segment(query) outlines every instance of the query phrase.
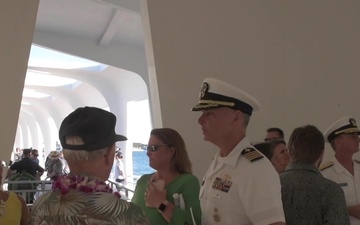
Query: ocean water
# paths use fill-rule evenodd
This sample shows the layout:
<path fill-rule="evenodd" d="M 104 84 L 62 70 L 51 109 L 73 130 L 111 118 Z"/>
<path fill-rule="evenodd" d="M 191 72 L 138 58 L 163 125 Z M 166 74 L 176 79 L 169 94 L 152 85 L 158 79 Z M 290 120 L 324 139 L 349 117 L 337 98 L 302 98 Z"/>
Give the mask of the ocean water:
<path fill-rule="evenodd" d="M 141 176 L 141 175 L 150 173 L 154 172 L 154 168 L 153 170 L 150 166 L 149 168 L 149 160 L 147 155 L 145 154 L 148 152 L 144 151 L 134 151 L 132 152 L 133 162 L 133 172 L 134 176 Z"/>

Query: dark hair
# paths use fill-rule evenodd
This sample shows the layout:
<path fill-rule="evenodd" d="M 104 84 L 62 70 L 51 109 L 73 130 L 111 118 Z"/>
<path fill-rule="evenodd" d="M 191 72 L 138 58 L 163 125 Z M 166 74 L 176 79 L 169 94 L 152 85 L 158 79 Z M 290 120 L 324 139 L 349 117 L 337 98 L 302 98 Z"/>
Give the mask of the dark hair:
<path fill-rule="evenodd" d="M 284 138 L 284 133 L 282 129 L 275 127 L 272 127 L 270 128 L 267 129 L 268 134 L 270 132 L 276 132 L 281 136 L 279 137 Z"/>
<path fill-rule="evenodd" d="M 286 145 L 285 141 L 281 140 L 271 140 L 273 141 L 263 143 L 255 144 L 254 147 L 267 157 L 270 161 L 273 155 L 274 150 L 279 144 L 283 144 Z"/>
<path fill-rule="evenodd" d="M 184 140 L 183 139 L 179 133 L 173 129 L 169 128 L 156 128 L 158 129 L 153 129 L 150 134 L 155 136 L 159 139 L 165 144 L 174 149 L 174 155 L 172 159 L 172 164 L 175 170 L 179 172 L 180 173 L 191 173 L 192 171 L 192 166 L 189 158 L 187 152 Z"/>
<path fill-rule="evenodd" d="M 324 137 L 321 131 L 316 127 L 312 125 L 307 125 L 301 127 L 295 128 L 290 137 L 288 145 L 289 152 L 292 162 L 300 162 L 304 163 L 311 164 L 315 163 L 319 158 L 323 152 L 325 143 Z"/>
<path fill-rule="evenodd" d="M 32 155 L 39 156 L 38 151 L 37 149 L 32 149 L 31 152 Z"/>
<path fill-rule="evenodd" d="M 27 156 L 31 154 L 32 149 L 23 149 L 23 155 L 26 155 Z"/>

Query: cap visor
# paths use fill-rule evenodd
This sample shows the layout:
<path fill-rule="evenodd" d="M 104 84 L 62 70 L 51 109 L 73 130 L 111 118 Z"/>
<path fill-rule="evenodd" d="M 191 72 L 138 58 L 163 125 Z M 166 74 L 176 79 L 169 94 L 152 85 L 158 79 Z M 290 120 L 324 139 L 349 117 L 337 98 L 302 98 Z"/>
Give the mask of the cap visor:
<path fill-rule="evenodd" d="M 191 111 L 199 111 L 208 109 L 212 109 L 221 107 L 225 107 L 224 106 L 215 104 L 198 104 L 192 108 Z"/>
<path fill-rule="evenodd" d="M 357 128 L 351 131 L 345 132 L 343 132 L 338 134 L 332 137 L 332 138 L 329 142 L 328 138 L 325 138 L 325 141 L 328 143 L 330 143 L 333 139 L 342 134 L 349 134 L 358 133 L 356 134 L 360 135 L 360 130 Z"/>
<path fill-rule="evenodd" d="M 126 141 L 127 139 L 125 136 L 116 134 L 115 142 L 116 141 Z"/>

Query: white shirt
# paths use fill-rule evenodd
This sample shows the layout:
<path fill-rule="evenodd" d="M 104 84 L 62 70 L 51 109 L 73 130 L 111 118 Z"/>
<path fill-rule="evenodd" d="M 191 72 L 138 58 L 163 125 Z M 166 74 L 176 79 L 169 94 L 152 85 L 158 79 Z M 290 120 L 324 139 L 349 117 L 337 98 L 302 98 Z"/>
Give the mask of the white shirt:
<path fill-rule="evenodd" d="M 213 161 L 203 179 L 202 186 L 200 192 L 200 200 L 202 212 L 202 225 L 267 225 L 276 222 L 285 222 L 285 219 L 282 205 L 281 194 L 281 188 L 279 176 L 270 162 L 266 157 L 253 161 L 251 161 L 241 154 L 244 148 L 253 148 L 247 138 L 244 138 L 230 153 L 227 157 L 221 158 L 218 152 L 214 157 Z"/>
<path fill-rule="evenodd" d="M 344 192 L 347 206 L 354 206 L 360 204 L 360 163 L 354 160 L 354 176 L 348 171 L 339 163 L 335 157 L 334 157 L 333 161 L 333 165 L 322 170 L 321 172 L 324 177 L 333 181 L 339 184 L 342 188 Z M 360 225 L 360 220 L 350 215 L 350 221 L 351 225 Z"/>

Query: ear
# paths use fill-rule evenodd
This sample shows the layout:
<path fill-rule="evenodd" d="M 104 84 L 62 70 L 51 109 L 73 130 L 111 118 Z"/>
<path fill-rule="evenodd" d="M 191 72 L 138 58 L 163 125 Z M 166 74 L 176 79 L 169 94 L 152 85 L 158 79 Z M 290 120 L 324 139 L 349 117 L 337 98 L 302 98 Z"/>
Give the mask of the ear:
<path fill-rule="evenodd" d="M 334 144 L 335 146 L 339 146 L 341 143 L 341 138 L 340 137 L 336 137 L 334 140 Z"/>
<path fill-rule="evenodd" d="M 175 151 L 174 147 L 171 147 L 170 150 L 173 157 L 175 155 Z"/>
<path fill-rule="evenodd" d="M 236 121 L 240 120 L 242 118 L 241 115 L 242 117 L 242 112 L 239 110 L 235 110 L 234 112 L 234 116 L 233 120 Z"/>
<path fill-rule="evenodd" d="M 114 144 L 110 146 L 104 155 L 105 164 L 108 165 L 112 164 L 113 162 L 113 161 L 115 154 L 115 142 Z"/>

